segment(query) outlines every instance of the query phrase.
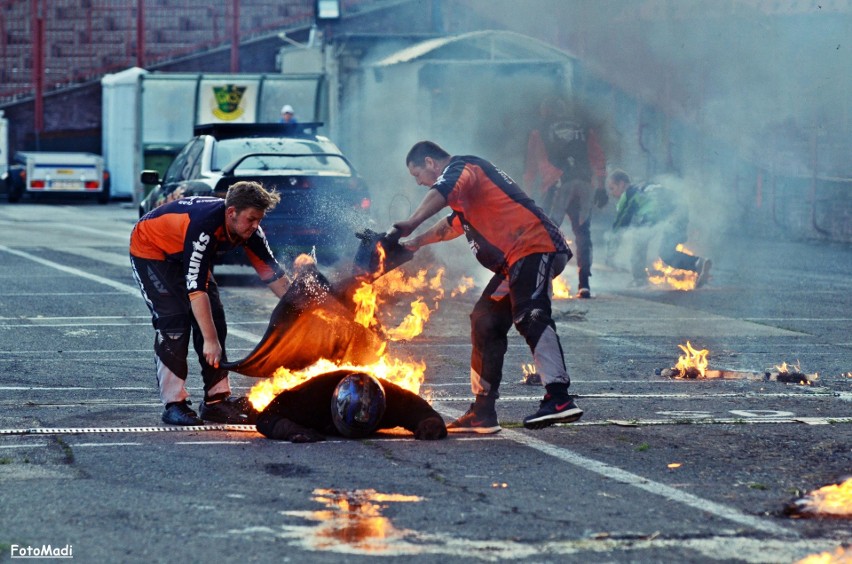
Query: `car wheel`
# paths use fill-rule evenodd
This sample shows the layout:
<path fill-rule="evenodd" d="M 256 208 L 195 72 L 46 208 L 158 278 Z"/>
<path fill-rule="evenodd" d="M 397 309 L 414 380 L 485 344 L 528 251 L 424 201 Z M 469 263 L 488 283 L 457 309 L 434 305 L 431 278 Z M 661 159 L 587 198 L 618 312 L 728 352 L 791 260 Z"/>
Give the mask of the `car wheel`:
<path fill-rule="evenodd" d="M 8 189 L 7 198 L 10 203 L 15 203 L 19 201 L 22 195 L 22 191 L 16 182 L 12 181 L 7 184 Z"/>
<path fill-rule="evenodd" d="M 110 199 L 110 192 L 109 187 L 105 186 L 102 191 L 97 195 L 97 199 L 98 203 L 103 205 L 109 203 Z"/>

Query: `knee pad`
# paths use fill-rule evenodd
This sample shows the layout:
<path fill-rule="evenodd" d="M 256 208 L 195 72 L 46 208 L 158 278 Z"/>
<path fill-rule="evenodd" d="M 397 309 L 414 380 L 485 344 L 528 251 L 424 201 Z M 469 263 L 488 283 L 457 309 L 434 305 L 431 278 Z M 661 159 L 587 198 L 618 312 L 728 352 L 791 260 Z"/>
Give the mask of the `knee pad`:
<path fill-rule="evenodd" d="M 187 356 L 190 336 L 188 328 L 183 331 L 170 331 L 158 330 L 156 335 L 154 347 L 155 354 L 163 364 L 167 367 L 178 377 L 184 380 L 187 378 L 188 372 Z"/>
<path fill-rule="evenodd" d="M 533 308 L 523 312 L 519 318 L 515 320 L 516 329 L 529 341 L 536 342 L 547 327 L 556 328 L 548 311 L 540 308 Z"/>

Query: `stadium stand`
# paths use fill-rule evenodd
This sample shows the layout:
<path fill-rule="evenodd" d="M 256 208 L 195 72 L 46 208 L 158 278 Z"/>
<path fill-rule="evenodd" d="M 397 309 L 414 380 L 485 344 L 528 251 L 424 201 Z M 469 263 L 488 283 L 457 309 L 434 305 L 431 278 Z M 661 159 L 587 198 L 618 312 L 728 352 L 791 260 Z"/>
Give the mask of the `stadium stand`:
<path fill-rule="evenodd" d="M 212 2 L 205 0 L 0 0 L 0 19 L 3 23 L 0 33 L 0 105 L 33 95 L 34 38 L 40 22 L 44 38 L 44 90 L 49 92 L 97 78 L 104 74 L 137 65 L 153 68 L 181 57 L 230 44 L 234 5 L 238 5 L 239 39 L 243 42 L 283 29 L 309 25 L 313 19 L 313 2 L 309 0 L 248 0 Z M 143 53 L 137 53 L 137 3 L 142 7 L 144 36 Z M 357 9 L 371 0 L 343 0 L 343 10 Z"/>

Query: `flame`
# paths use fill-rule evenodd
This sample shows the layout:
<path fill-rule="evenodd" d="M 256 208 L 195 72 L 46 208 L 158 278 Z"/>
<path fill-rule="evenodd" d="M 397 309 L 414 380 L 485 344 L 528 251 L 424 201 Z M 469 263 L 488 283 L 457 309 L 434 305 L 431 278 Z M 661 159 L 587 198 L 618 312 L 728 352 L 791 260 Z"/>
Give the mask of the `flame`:
<path fill-rule="evenodd" d="M 384 355 L 375 363 L 371 365 L 338 364 L 326 359 L 322 359 L 310 366 L 301 370 L 292 370 L 282 367 L 277 370 L 271 378 L 259 382 L 252 387 L 248 394 L 248 398 L 254 409 L 261 411 L 281 392 L 296 386 L 318 375 L 337 370 L 349 370 L 369 373 L 376 377 L 393 383 L 416 394 L 420 392 L 420 387 L 424 380 L 426 364 L 422 362 L 407 362 Z"/>
<path fill-rule="evenodd" d="M 802 500 L 797 502 L 801 512 L 815 514 L 837 517 L 852 517 L 852 476 L 839 484 L 832 484 L 818 489 L 812 492 Z"/>
<path fill-rule="evenodd" d="M 552 283 L 553 287 L 553 299 L 570 299 L 571 297 L 570 286 L 561 275 L 553 279 Z"/>
<path fill-rule="evenodd" d="M 437 310 L 439 301 L 444 297 L 445 291 L 442 284 L 444 268 L 439 268 L 435 274 L 430 277 L 427 269 L 421 269 L 414 275 L 409 275 L 401 270 L 394 270 L 373 282 L 363 281 L 352 297 L 356 307 L 355 321 L 365 327 L 376 327 L 380 325 L 378 317 L 380 306 L 387 302 L 386 297 L 401 294 L 410 294 L 429 291 L 433 294 L 434 307 L 430 309 L 425 303 L 423 296 L 418 296 L 410 305 L 411 311 L 403 320 L 398 327 L 387 330 L 387 334 L 391 340 L 408 340 L 420 334 L 432 313 Z"/>
<path fill-rule="evenodd" d="M 445 294 L 443 283 L 445 268 L 439 268 L 431 276 L 428 269 L 421 269 L 415 275 L 408 274 L 402 269 L 395 269 L 372 281 L 362 280 L 351 298 L 355 305 L 354 320 L 364 327 L 376 329 L 384 325 L 379 318 L 380 313 L 386 318 L 390 312 L 382 309 L 390 296 L 401 294 L 430 293 L 433 304 L 432 309 L 426 302 L 426 297 L 418 295 L 410 305 L 410 311 L 398 326 L 383 331 L 386 338 L 391 341 L 409 340 L 422 333 L 425 325 Z M 269 379 L 259 382 L 250 389 L 248 397 L 253 407 L 259 411 L 266 407 L 280 392 L 298 385 L 317 375 L 341 369 L 366 372 L 418 394 L 424 380 L 425 362 L 408 362 L 392 358 L 385 354 L 386 342 L 379 352 L 379 360 L 371 365 L 340 364 L 327 359 L 321 359 L 309 367 L 299 370 L 292 370 L 281 366 Z M 463 293 L 473 285 L 473 278 L 463 278 L 455 292 Z M 379 265 L 378 272 L 384 272 L 385 252 L 378 244 Z"/>
<path fill-rule="evenodd" d="M 833 552 L 825 552 L 810 555 L 796 562 L 795 564 L 848 564 L 852 559 L 852 553 L 848 553 L 844 547 L 840 546 Z"/>
<path fill-rule="evenodd" d="M 693 271 L 679 269 L 666 265 L 660 257 L 654 261 L 651 269 L 648 270 L 648 279 L 650 283 L 659 286 L 666 286 L 672 289 L 683 291 L 687 291 L 695 289 L 698 277 L 698 273 Z M 695 254 L 681 244 L 677 244 L 676 250 L 691 256 Z"/>
<path fill-rule="evenodd" d="M 686 354 L 679 356 L 675 369 L 678 371 L 678 377 L 687 377 L 690 371 L 695 372 L 702 377 L 706 377 L 706 371 L 708 364 L 708 357 L 709 351 L 706 349 L 698 350 L 692 347 L 691 343 L 687 341 L 686 346 L 682 345 L 677 346 Z"/>
<path fill-rule="evenodd" d="M 463 276 L 460 281 L 456 288 L 451 291 L 451 297 L 455 297 L 466 293 L 470 289 L 474 287 L 474 281 L 472 277 Z"/>
<path fill-rule="evenodd" d="M 793 382 L 797 382 L 801 385 L 812 385 L 819 377 L 819 373 L 807 374 L 803 373 L 800 365 L 800 361 L 797 360 L 795 364 L 788 365 L 785 360 L 781 365 L 775 365 L 774 367 L 778 373 L 778 379 L 789 383 Z"/>
<path fill-rule="evenodd" d="M 530 363 L 522 364 L 522 368 L 524 376 L 528 376 L 532 374 L 536 374 L 537 372 L 534 364 Z"/>
<path fill-rule="evenodd" d="M 378 323 L 375 316 L 378 306 L 378 295 L 373 285 L 363 280 L 360 285 L 356 290 L 353 296 L 353 300 L 356 304 L 355 321 L 361 325 L 368 328 Z"/>
<path fill-rule="evenodd" d="M 421 333 L 426 322 L 429 319 L 431 312 L 428 306 L 419 298 L 411 303 L 411 313 L 405 317 L 402 323 L 396 329 L 391 329 L 386 332 L 389 338 L 394 341 L 405 340 L 409 340 Z"/>

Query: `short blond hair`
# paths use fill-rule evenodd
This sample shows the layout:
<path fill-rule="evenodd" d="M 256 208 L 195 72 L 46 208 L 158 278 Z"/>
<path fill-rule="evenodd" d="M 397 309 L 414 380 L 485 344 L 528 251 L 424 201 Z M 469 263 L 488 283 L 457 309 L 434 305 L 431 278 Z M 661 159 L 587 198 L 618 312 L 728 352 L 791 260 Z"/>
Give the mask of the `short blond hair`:
<path fill-rule="evenodd" d="M 265 213 L 273 208 L 279 203 L 281 198 L 279 192 L 272 190 L 267 190 L 261 183 L 254 181 L 239 181 L 230 186 L 225 197 L 226 207 L 233 207 L 239 212 L 249 208 L 261 210 Z"/>

